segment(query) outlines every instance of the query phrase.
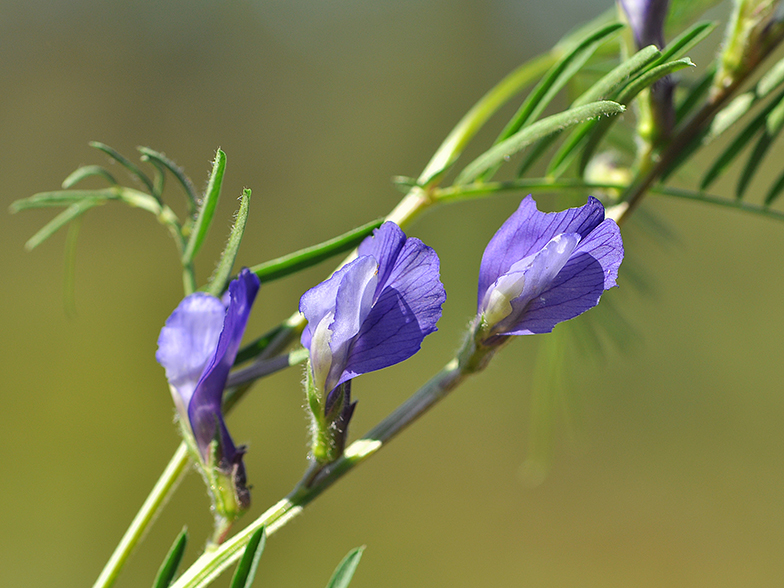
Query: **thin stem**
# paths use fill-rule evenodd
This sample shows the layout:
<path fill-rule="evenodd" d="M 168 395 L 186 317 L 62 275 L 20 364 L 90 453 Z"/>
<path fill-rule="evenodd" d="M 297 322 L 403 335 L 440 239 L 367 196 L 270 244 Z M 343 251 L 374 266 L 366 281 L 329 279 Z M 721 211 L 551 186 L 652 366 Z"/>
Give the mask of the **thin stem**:
<path fill-rule="evenodd" d="M 176 487 L 188 463 L 188 455 L 186 444 L 181 442 L 167 466 L 128 528 L 92 588 L 107 588 L 113 584 L 124 564 L 147 528 Z"/>
<path fill-rule="evenodd" d="M 313 468 L 309 469 L 304 478 L 289 495 L 268 510 L 246 528 L 212 552 L 202 554 L 171 588 L 193 588 L 206 585 L 241 557 L 245 547 L 255 531 L 264 526 L 268 536 L 275 532 L 303 510 L 305 506 L 361 463 L 374 454 L 400 432 L 446 396 L 461 383 L 470 372 L 459 365 L 457 359 L 453 359 L 443 369 L 397 409 L 362 438 L 352 443 L 338 460 L 322 469 L 314 475 Z"/>

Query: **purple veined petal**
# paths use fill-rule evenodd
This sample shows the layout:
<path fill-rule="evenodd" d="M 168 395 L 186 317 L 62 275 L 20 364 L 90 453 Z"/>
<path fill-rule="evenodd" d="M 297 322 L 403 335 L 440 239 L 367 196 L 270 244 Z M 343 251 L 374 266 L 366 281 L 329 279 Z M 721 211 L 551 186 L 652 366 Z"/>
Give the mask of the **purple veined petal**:
<path fill-rule="evenodd" d="M 338 384 L 346 381 L 358 375 L 390 366 L 409 358 L 418 351 L 425 336 L 437 330 L 436 324 L 441 315 L 441 306 L 446 298 L 445 290 L 439 278 L 440 263 L 436 252 L 418 239 L 408 238 L 401 248 L 377 248 L 388 256 L 379 262 L 380 268 L 389 267 L 384 284 L 379 280 L 378 295 L 373 307 L 364 322 L 349 354 Z"/>
<path fill-rule="evenodd" d="M 590 196 L 586 205 L 553 213 L 543 213 L 539 211 L 533 198 L 529 195 L 523 200 L 518 208 L 501 227 L 490 241 L 483 255 L 480 267 L 477 303 L 477 313 L 481 312 L 481 304 L 489 287 L 501 276 L 508 273 L 514 263 L 539 251 L 556 235 L 564 233 L 578 233 L 583 239 L 604 220 L 604 206 L 596 199 Z"/>
<path fill-rule="evenodd" d="M 581 239 L 580 235 L 576 233 L 557 234 L 538 252 L 512 265 L 509 272 L 498 278 L 488 290 L 481 306 L 481 312 L 486 322 L 491 325 L 496 325 L 495 331 L 506 332 L 519 322 L 521 313 L 529 302 L 551 287 L 556 277 L 568 262 Z"/>
<path fill-rule="evenodd" d="M 507 335 L 523 335 L 550 332 L 557 323 L 573 318 L 597 305 L 604 290 L 616 285 L 618 269 L 623 257 L 623 246 L 619 227 L 613 220 L 607 219 L 579 243 L 566 264 L 552 282 L 551 286 L 533 298 L 512 301 L 515 315 L 519 317 L 518 321 L 500 334 Z"/>
<path fill-rule="evenodd" d="M 378 287 L 375 295 L 380 295 L 381 290 L 388 282 L 395 263 L 407 241 L 407 237 L 397 224 L 387 221 L 374 231 L 371 237 L 365 239 L 358 248 L 358 256 L 370 256 L 377 260 L 379 265 L 378 272 Z"/>
<path fill-rule="evenodd" d="M 345 274 L 351 270 L 353 261 L 338 270 L 328 279 L 322 282 L 305 292 L 300 299 L 299 310 L 305 317 L 308 322 L 301 336 L 301 345 L 310 350 L 312 337 L 317 327 L 328 313 L 334 314 L 338 289 Z"/>
<path fill-rule="evenodd" d="M 373 256 L 362 256 L 351 263 L 351 270 L 345 273 L 338 288 L 335 304 L 334 320 L 330 326 L 331 336 L 330 347 L 332 354 L 332 368 L 325 386 L 328 391 L 337 386 L 353 344 L 368 316 L 371 312 L 379 280 L 379 264 Z"/>
<path fill-rule="evenodd" d="M 214 354 L 223 326 L 226 309 L 219 299 L 204 293 L 194 293 L 183 299 L 167 320 L 160 333 L 156 355 L 156 360 L 166 369 L 166 376 L 171 386 L 178 410 L 185 418 L 188 405 L 201 376 Z"/>
<path fill-rule="evenodd" d="M 258 277 L 245 267 L 236 279 L 229 284 L 230 301 L 226 310 L 222 329 L 216 348 L 197 385 L 188 408 L 189 421 L 202 456 L 206 458 L 206 452 L 218 429 L 220 433 L 224 458 L 231 462 L 236 458 L 237 451 L 226 428 L 221 411 L 221 400 L 229 371 L 236 357 L 252 306 L 260 285 Z"/>

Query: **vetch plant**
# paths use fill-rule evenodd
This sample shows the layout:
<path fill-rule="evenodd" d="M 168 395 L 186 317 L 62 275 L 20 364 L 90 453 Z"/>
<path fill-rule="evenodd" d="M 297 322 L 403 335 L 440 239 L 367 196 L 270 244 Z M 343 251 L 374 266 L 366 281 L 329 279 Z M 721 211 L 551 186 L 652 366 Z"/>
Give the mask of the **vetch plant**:
<path fill-rule="evenodd" d="M 663 31 L 668 2 L 623 0 L 620 21 L 608 15 L 571 34 L 547 53 L 520 66 L 487 92 L 461 119 L 417 177 L 395 179 L 406 195 L 388 215 L 329 240 L 242 270 L 231 280 L 250 209 L 251 190 L 244 189 L 231 233 L 210 279 L 199 286 L 194 263 L 214 219 L 227 157 L 218 149 L 206 190 L 199 195 L 183 171 L 161 153 L 141 147 L 142 160 L 152 164 L 152 175 L 103 143 L 91 144 L 124 168 L 143 189 L 122 186 L 106 169 L 90 164 L 68 176 L 61 190 L 36 194 L 13 204 L 11 210 L 59 206 L 65 209 L 28 241 L 29 250 L 100 203 L 119 201 L 153 214 L 174 239 L 185 296 L 161 329 L 156 358 L 165 369 L 184 439 L 96 581 L 95 588 L 110 587 L 168 499 L 190 460 L 205 479 L 216 521 L 214 534 L 205 551 L 178 577 L 177 570 L 185 548 L 186 533 L 179 535 L 154 585 L 193 588 L 206 586 L 237 561 L 233 586 L 251 586 L 266 540 L 346 474 L 374 454 L 466 380 L 482 371 L 518 335 L 549 336 L 569 328 L 559 325 L 595 307 L 607 290 L 616 286 L 625 251 L 620 229 L 648 193 L 728 207 L 782 221 L 784 214 L 773 206 L 784 190 L 784 175 L 778 158 L 777 176 L 762 203 L 743 200 L 745 188 L 759 169 L 759 162 L 784 124 L 784 62 L 762 66 L 784 37 L 778 2 L 738 1 L 720 50 L 697 82 L 675 96 L 667 76 L 695 66 L 685 54 L 715 27 L 712 23 L 693 23 L 665 46 Z M 540 212 L 534 195 L 527 195 L 489 241 L 478 269 L 477 307 L 462 309 L 468 326 L 443 367 L 378 424 L 353 440 L 348 428 L 355 409 L 350 387 L 357 376 L 399 363 L 418 352 L 425 337 L 435 332 L 446 296 L 436 251 L 403 232 L 422 212 L 464 200 L 548 192 L 558 195 L 558 212 Z M 310 426 L 309 466 L 290 493 L 231 536 L 232 523 L 251 505 L 248 485 L 256 473 L 244 471 L 244 448 L 235 446 L 224 419 L 261 378 L 305 361 L 306 409 Z M 250 312 L 261 283 L 279 279 L 346 252 L 348 256 L 329 277 L 305 292 L 291 292 L 293 314 L 240 348 Z M 698 190 L 667 184 L 677 169 L 716 135 L 733 129 L 737 136 L 709 168 Z M 464 149 L 486 123 L 529 85 L 533 86 L 510 119 L 473 161 L 460 162 Z M 733 164 L 746 145 L 757 138 L 754 156 L 745 164 L 736 199 L 709 194 L 704 190 Z M 182 219 L 164 201 L 164 179 L 171 174 L 185 192 L 187 215 Z M 363 550 L 355 549 L 337 568 L 329 586 L 347 586 Z M 100 177 L 110 185 L 93 191 L 73 188 L 87 177 Z M 635 46 L 621 48 L 622 21 L 629 21 Z M 742 83 L 758 80 L 740 102 L 731 102 Z M 558 95 L 569 103 L 562 111 L 544 117 Z M 589 171 L 611 158 L 615 169 L 603 176 Z M 618 136 L 637 148 L 617 149 Z M 545 164 L 543 177 L 531 175 L 539 162 Z M 286 400 L 301 405 L 299 389 Z M 751 121 L 745 115 L 761 104 Z"/>

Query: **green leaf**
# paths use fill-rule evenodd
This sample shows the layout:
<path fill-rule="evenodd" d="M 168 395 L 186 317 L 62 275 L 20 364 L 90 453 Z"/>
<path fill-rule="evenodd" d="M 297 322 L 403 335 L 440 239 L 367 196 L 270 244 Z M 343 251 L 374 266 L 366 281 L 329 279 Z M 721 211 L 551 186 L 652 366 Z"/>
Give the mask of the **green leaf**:
<path fill-rule="evenodd" d="M 223 151 L 218 149 L 215 157 L 204 200 L 202 204 L 182 258 L 182 264 L 186 266 L 192 263 L 202 244 L 210 227 L 219 198 L 226 164 L 226 157 Z"/>
<path fill-rule="evenodd" d="M 415 183 L 424 186 L 432 182 L 452 166 L 469 142 L 498 109 L 545 71 L 558 58 L 555 48 L 548 53 L 538 56 L 524 63 L 511 72 L 481 98 L 462 118 L 439 147 Z"/>
<path fill-rule="evenodd" d="M 86 200 L 104 201 L 118 198 L 117 192 L 112 189 L 106 189 L 102 190 L 69 190 L 37 193 L 30 197 L 13 202 L 9 209 L 12 214 L 26 209 L 61 206 L 68 206 Z"/>
<path fill-rule="evenodd" d="M 628 105 L 641 91 L 667 75 L 685 68 L 694 66 L 690 59 L 686 58 L 663 64 L 648 70 L 634 80 L 621 91 L 616 99 L 621 104 Z M 579 170 L 580 175 L 584 174 L 587 165 L 613 122 L 613 119 L 598 121 L 594 126 L 581 155 Z"/>
<path fill-rule="evenodd" d="M 782 99 L 772 108 L 765 122 L 765 128 L 758 140 L 740 176 L 736 190 L 736 198 L 742 198 L 755 173 L 764 159 L 769 149 L 772 145 L 780 132 L 784 118 L 784 99 Z"/>
<path fill-rule="evenodd" d="M 712 121 L 704 140 L 705 144 L 709 143 L 724 132 L 746 114 L 756 102 L 757 98 L 752 90 L 738 95 L 724 108 L 715 115 Z"/>
<path fill-rule="evenodd" d="M 584 121 L 601 116 L 613 116 L 621 113 L 626 109 L 622 105 L 609 101 L 601 101 L 568 110 L 558 114 L 547 117 L 522 129 L 512 136 L 502 142 L 495 145 L 464 168 L 455 181 L 455 184 L 465 184 L 473 181 L 487 170 L 499 164 L 526 146 L 542 138 Z"/>
<path fill-rule="evenodd" d="M 377 219 L 334 238 L 321 243 L 254 266 L 250 268 L 259 278 L 263 282 L 268 282 L 296 272 L 317 264 L 335 255 L 354 249 L 369 235 L 384 222 L 384 219 Z"/>
<path fill-rule="evenodd" d="M 137 147 L 142 154 L 142 161 L 148 160 L 153 162 L 157 162 L 173 174 L 183 188 L 186 195 L 190 213 L 195 215 L 198 201 L 195 189 L 189 177 L 185 174 L 183 169 L 164 155 L 147 147 Z"/>
<path fill-rule="evenodd" d="M 48 223 L 26 242 L 25 247 L 29 252 L 39 245 L 62 227 L 83 214 L 91 208 L 104 203 L 106 199 L 85 199 L 71 205 Z"/>
<path fill-rule="evenodd" d="M 585 92 L 573 103 L 572 107 L 581 106 L 594 101 L 611 97 L 616 90 L 625 82 L 652 63 L 660 59 L 661 53 L 655 46 L 651 45 L 642 49 L 617 66 L 599 80 Z"/>
<path fill-rule="evenodd" d="M 188 536 L 187 531 L 187 527 L 184 527 L 175 540 L 159 569 L 157 576 L 153 584 L 153 588 L 168 588 L 173 581 L 183 557 L 187 543 Z"/>
<path fill-rule="evenodd" d="M 597 82 L 575 101 L 572 106 L 579 106 L 591 101 L 612 96 L 622 84 L 660 57 L 661 53 L 655 46 L 648 46 L 639 51 L 612 70 Z M 576 154 L 576 150 L 595 125 L 597 121 L 588 121 L 575 128 L 550 161 L 547 171 L 547 175 L 557 177 L 564 171 Z"/>
<path fill-rule="evenodd" d="M 776 181 L 771 187 L 768 192 L 765 198 L 764 203 L 766 207 L 773 203 L 774 200 L 784 192 L 784 173 L 782 173 Z"/>
<path fill-rule="evenodd" d="M 253 533 L 238 564 L 231 582 L 230 588 L 250 588 L 254 580 L 260 558 L 263 552 L 266 540 L 265 528 L 263 526 Z"/>
<path fill-rule="evenodd" d="M 710 186 L 726 169 L 765 124 L 768 116 L 775 107 L 784 97 L 784 92 L 782 92 L 752 119 L 720 155 L 706 173 L 700 185 L 700 189 L 704 190 Z"/>
<path fill-rule="evenodd" d="M 759 98 L 763 98 L 769 94 L 779 86 L 784 80 L 784 58 L 782 58 L 767 71 L 759 80 L 756 86 L 756 93 Z"/>
<path fill-rule="evenodd" d="M 717 65 L 715 61 L 709 65 L 706 71 L 697 83 L 691 87 L 687 95 L 677 106 L 675 120 L 676 124 L 680 123 L 707 94 L 712 85 L 716 70 Z"/>
<path fill-rule="evenodd" d="M 618 22 L 603 26 L 590 34 L 568 53 L 553 65 L 541 81 L 537 84 L 499 136 L 495 143 L 498 144 L 507 139 L 537 118 L 555 96 L 572 77 L 585 63 L 598 46 L 625 26 Z"/>
<path fill-rule="evenodd" d="M 205 289 L 209 293 L 217 297 L 222 293 L 231 273 L 244 232 L 247 220 L 251 195 L 251 189 L 244 189 L 240 206 L 235 223 L 232 229 L 225 248 L 217 267 Z"/>
<path fill-rule="evenodd" d="M 327 588 L 347 588 L 354 574 L 362 556 L 365 547 L 363 546 L 351 550 L 340 563 L 335 570 L 326 587 Z"/>
<path fill-rule="evenodd" d="M 104 152 L 123 166 L 141 181 L 147 188 L 152 195 L 156 191 L 152 181 L 147 175 L 142 172 L 140 168 L 112 148 L 100 142 L 93 141 L 89 143 L 90 146 Z"/>
<path fill-rule="evenodd" d="M 693 25 L 667 44 L 662 50 L 662 54 L 658 61 L 654 63 L 654 67 L 671 60 L 678 58 L 707 37 L 716 27 L 718 23 L 714 21 L 703 21 Z"/>
<path fill-rule="evenodd" d="M 113 185 L 117 185 L 117 181 L 115 179 L 107 170 L 100 166 L 96 165 L 88 165 L 79 168 L 70 174 L 62 183 L 62 188 L 66 189 L 70 188 L 77 183 L 88 177 L 99 176 L 107 180 Z"/>

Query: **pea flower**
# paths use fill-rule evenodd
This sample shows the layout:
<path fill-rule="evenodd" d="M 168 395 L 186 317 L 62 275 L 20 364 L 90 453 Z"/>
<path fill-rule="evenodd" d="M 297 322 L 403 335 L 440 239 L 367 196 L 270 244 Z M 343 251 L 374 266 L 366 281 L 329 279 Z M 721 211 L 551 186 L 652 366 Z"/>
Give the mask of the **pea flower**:
<path fill-rule="evenodd" d="M 242 460 L 245 448 L 235 446 L 226 427 L 221 410 L 222 397 L 230 369 L 236 356 L 254 300 L 260 285 L 258 277 L 246 268 L 230 284 L 227 294 L 221 299 L 199 292 L 185 297 L 164 324 L 158 340 L 157 361 L 164 367 L 185 437 L 198 455 L 201 469 L 210 487 L 217 513 L 233 521 L 249 504 L 249 493 L 245 485 L 245 472 Z"/>
<path fill-rule="evenodd" d="M 446 295 L 439 277 L 439 260 L 435 251 L 415 238 L 408 238 L 396 224 L 387 221 L 358 247 L 358 258 L 340 269 L 330 278 L 306 292 L 300 299 L 300 309 L 308 323 L 301 337 L 302 345 L 309 350 L 307 393 L 313 421 L 313 455 L 317 462 L 328 463 L 340 456 L 345 442 L 346 428 L 354 409 L 350 399 L 350 380 L 359 375 L 391 366 L 408 358 L 418 351 L 425 336 L 435 331 Z"/>
<path fill-rule="evenodd" d="M 484 252 L 479 274 L 477 318 L 474 324 L 475 340 L 488 347 L 502 343 L 507 336 L 550 332 L 558 323 L 575 317 L 595 306 L 606 289 L 616 286 L 617 273 L 623 257 L 623 245 L 618 225 L 611 219 L 604 219 L 604 207 L 596 198 L 590 197 L 584 206 L 555 213 L 541 213 L 529 194 L 492 238 Z"/>

